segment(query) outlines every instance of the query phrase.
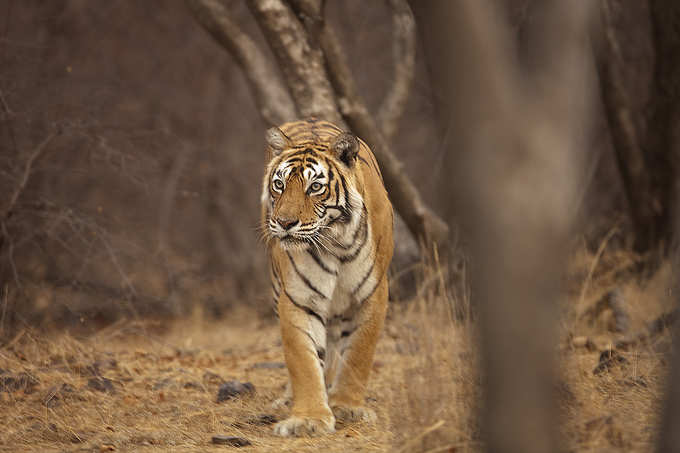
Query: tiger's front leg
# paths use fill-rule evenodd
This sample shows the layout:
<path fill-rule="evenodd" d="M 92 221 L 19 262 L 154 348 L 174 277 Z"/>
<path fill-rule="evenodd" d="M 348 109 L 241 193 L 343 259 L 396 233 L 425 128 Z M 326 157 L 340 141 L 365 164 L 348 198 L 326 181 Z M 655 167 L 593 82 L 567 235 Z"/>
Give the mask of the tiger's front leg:
<path fill-rule="evenodd" d="M 273 431 L 280 436 L 320 435 L 334 432 L 335 418 L 329 406 L 324 379 L 323 361 L 325 354 L 325 339 L 326 333 L 324 323 L 316 313 L 294 303 L 287 294 L 282 293 L 278 303 L 283 348 L 292 388 L 292 409 L 290 417 L 276 424 Z"/>
<path fill-rule="evenodd" d="M 355 330 L 342 332 L 344 343 L 340 352 L 338 373 L 329 391 L 329 405 L 337 419 L 347 422 L 364 421 L 373 422 L 376 418 L 374 411 L 364 406 L 364 398 L 371 369 L 375 350 L 384 322 L 387 308 L 388 290 L 387 278 L 383 278 L 369 299 L 365 301 L 359 316 L 358 323 Z"/>

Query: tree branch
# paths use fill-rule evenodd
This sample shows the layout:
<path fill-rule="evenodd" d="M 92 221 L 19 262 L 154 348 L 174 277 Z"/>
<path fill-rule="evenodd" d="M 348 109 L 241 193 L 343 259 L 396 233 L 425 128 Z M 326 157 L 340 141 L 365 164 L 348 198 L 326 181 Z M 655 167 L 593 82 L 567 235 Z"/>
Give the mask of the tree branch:
<path fill-rule="evenodd" d="M 23 192 L 30 178 L 32 172 L 32 168 L 36 160 L 40 158 L 54 138 L 61 134 L 61 130 L 58 129 L 49 134 L 41 143 L 37 145 L 25 163 L 21 179 L 11 196 L 5 209 L 0 217 L 5 222 L 12 214 L 17 201 Z"/>
<path fill-rule="evenodd" d="M 319 18 L 315 23 L 309 24 L 308 28 L 314 33 L 324 52 L 328 75 L 338 97 L 338 103 L 343 117 L 354 132 L 369 144 L 380 166 L 391 201 L 414 237 L 422 240 L 430 247 L 431 243 L 442 245 L 447 242 L 449 228 L 447 224 L 425 205 L 418 191 L 407 175 L 401 162 L 391 151 L 374 118 L 367 109 L 363 100 L 359 95 L 344 52 L 335 31 Z M 308 18 L 321 17 L 319 14 L 321 2 L 317 0 L 292 0 L 293 6 Z"/>
<path fill-rule="evenodd" d="M 308 117 L 312 116 L 324 119 L 340 125 L 344 125 L 335 101 L 333 90 L 325 73 L 323 55 L 320 49 L 312 45 L 303 26 L 298 20 L 292 10 L 281 0 L 248 0 L 247 3 L 253 13 L 279 64 L 298 110 L 303 117 Z"/>
<path fill-rule="evenodd" d="M 449 227 L 445 222 L 426 206 L 415 186 L 409 178 L 402 163 L 392 152 L 376 123 L 375 119 L 368 111 L 363 101 L 357 92 L 345 55 L 333 30 L 326 26 L 321 41 L 326 57 L 332 82 L 339 96 L 342 114 L 353 131 L 369 144 L 379 163 L 392 202 L 413 235 L 429 244 L 434 243 L 442 245 L 447 242 Z"/>
<path fill-rule="evenodd" d="M 392 139 L 405 109 L 414 75 L 416 48 L 416 24 L 410 8 L 405 0 L 387 0 L 393 12 L 393 42 L 392 51 L 394 67 L 394 72 L 391 86 L 389 91 L 378 111 L 378 123 L 385 139 L 389 143 Z"/>
<path fill-rule="evenodd" d="M 298 116 L 295 106 L 286 88 L 278 78 L 276 69 L 262 53 L 253 40 L 239 28 L 230 13 L 219 0 L 186 0 L 187 5 L 197 21 L 217 42 L 229 52 L 243 70 L 261 116 L 268 125 L 277 125 L 287 121 L 292 121 Z"/>

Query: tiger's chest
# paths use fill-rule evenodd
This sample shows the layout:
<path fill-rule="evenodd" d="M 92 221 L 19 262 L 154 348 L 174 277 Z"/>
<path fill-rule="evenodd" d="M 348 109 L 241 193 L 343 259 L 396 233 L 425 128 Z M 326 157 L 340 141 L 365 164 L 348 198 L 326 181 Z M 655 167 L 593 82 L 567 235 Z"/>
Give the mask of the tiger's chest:
<path fill-rule="evenodd" d="M 358 227 L 365 230 L 346 242 L 338 241 L 324 249 L 319 247 L 296 251 L 287 251 L 285 255 L 288 264 L 283 283 L 288 296 L 298 304 L 312 309 L 319 313 L 327 320 L 349 315 L 364 303 L 372 293 L 379 280 L 380 272 L 375 265 L 375 250 L 369 222 Z"/>

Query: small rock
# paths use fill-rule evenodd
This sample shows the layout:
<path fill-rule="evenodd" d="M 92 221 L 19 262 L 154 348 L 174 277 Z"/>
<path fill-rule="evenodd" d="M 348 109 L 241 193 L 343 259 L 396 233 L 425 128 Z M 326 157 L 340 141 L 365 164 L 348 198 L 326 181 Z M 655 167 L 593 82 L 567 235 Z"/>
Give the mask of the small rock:
<path fill-rule="evenodd" d="M 112 358 L 107 358 L 98 360 L 92 363 L 91 367 L 95 370 L 96 374 L 100 374 L 102 370 L 108 369 L 112 369 L 117 368 L 118 364 L 116 360 Z"/>
<path fill-rule="evenodd" d="M 174 382 L 171 378 L 166 378 L 159 381 L 157 382 L 153 385 L 152 390 L 159 390 L 164 388 L 168 386 Z"/>
<path fill-rule="evenodd" d="M 212 443 L 219 445 L 227 445 L 235 447 L 242 447 L 251 445 L 251 442 L 247 439 L 239 437 L 233 436 L 217 435 L 212 437 Z"/>
<path fill-rule="evenodd" d="M 286 365 L 282 362 L 259 362 L 254 364 L 250 367 L 253 369 L 284 369 Z"/>
<path fill-rule="evenodd" d="M 203 387 L 200 383 L 193 381 L 188 381 L 190 382 L 186 382 L 183 386 L 184 389 L 194 389 L 201 390 L 204 388 Z"/>
<path fill-rule="evenodd" d="M 88 387 L 94 390 L 102 392 L 114 393 L 115 391 L 113 383 L 110 379 L 102 377 L 96 377 L 88 380 Z"/>
<path fill-rule="evenodd" d="M 255 389 L 253 384 L 249 382 L 243 383 L 236 381 L 232 380 L 224 383 L 219 387 L 217 398 L 217 403 L 222 402 L 245 394 L 249 394 L 254 393 Z"/>
<path fill-rule="evenodd" d="M 33 393 L 35 387 L 39 384 L 39 380 L 26 372 L 22 372 L 15 375 L 3 375 L 0 379 L 0 391 L 14 392 L 15 391 L 22 390 L 28 394 Z"/>
<path fill-rule="evenodd" d="M 249 418 L 246 422 L 247 424 L 252 425 L 264 426 L 273 424 L 277 422 L 278 420 L 276 416 L 271 414 L 261 414 L 256 417 Z"/>
<path fill-rule="evenodd" d="M 600 354 L 598 364 L 593 371 L 593 374 L 598 375 L 608 370 L 615 365 L 620 364 L 625 364 L 629 361 L 623 357 L 615 350 L 608 349 L 604 351 Z"/>

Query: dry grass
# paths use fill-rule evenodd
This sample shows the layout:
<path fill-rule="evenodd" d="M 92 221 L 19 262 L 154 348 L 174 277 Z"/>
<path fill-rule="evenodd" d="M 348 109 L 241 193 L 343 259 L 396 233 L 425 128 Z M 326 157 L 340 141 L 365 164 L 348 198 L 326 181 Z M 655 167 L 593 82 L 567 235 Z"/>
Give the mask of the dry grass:
<path fill-rule="evenodd" d="M 285 369 L 256 365 L 283 361 L 277 327 L 248 310 L 236 312 L 225 322 L 204 322 L 201 315 L 161 328 L 155 324 L 120 323 L 81 340 L 67 333 L 48 334 L 26 331 L 0 350 L 0 383 L 26 372 L 19 388 L 0 392 L 0 451 L 222 451 L 233 447 L 211 445 L 212 435 L 225 434 L 245 437 L 253 443 L 244 451 L 318 451 L 337 452 L 360 451 L 478 451 L 480 447 L 479 427 L 474 414 L 481 395 L 472 323 L 452 320 L 450 305 L 442 302 L 442 287 L 434 282 L 413 303 L 392 307 L 384 336 L 380 341 L 367 401 L 380 417 L 376 425 L 346 425 L 332 435 L 318 439 L 280 439 L 271 434 L 271 426 L 258 424 L 257 419 L 266 413 L 282 419 L 286 413 L 273 411 L 269 404 L 282 393 L 286 378 Z M 563 315 L 562 339 L 558 352 L 562 378 L 557 392 L 565 420 L 563 432 L 569 451 L 651 451 L 654 440 L 667 365 L 665 355 L 670 346 L 669 333 L 661 335 L 651 343 L 620 354 L 627 360 L 598 375 L 593 374 L 600 353 L 624 335 L 607 331 L 606 312 L 592 323 L 577 316 L 614 285 L 621 289 L 634 331 L 669 308 L 670 298 L 665 290 L 671 272 L 666 267 L 645 284 L 611 277 L 622 258 L 606 252 L 601 258 L 585 255 L 574 260 L 582 273 L 572 279 L 573 287 Z M 256 394 L 217 404 L 216 393 L 223 378 L 253 382 Z M 100 391 L 88 386 L 89 379 L 99 375 L 112 380 L 113 391 Z M 581 289 L 587 274 L 592 274 L 587 292 Z M 591 349 L 582 345 L 585 336 Z"/>

